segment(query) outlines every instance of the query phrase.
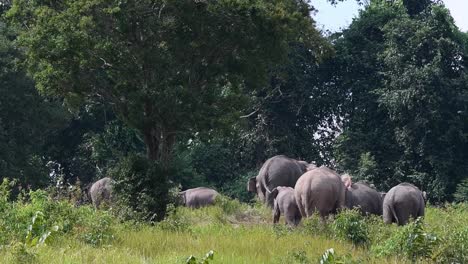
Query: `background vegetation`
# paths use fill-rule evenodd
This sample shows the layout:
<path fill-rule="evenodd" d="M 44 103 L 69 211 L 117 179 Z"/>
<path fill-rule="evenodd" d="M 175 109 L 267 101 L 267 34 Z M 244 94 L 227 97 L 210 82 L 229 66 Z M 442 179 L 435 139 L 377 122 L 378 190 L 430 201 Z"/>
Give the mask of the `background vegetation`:
<path fill-rule="evenodd" d="M 362 1 L 365 6 L 347 29 L 333 34 L 319 32 L 311 15 L 313 2 L 287 0 L 119 1 L 97 0 L 17 0 L 0 2 L 0 179 L 5 180 L 2 191 L 0 245 L 9 252 L 4 258 L 14 262 L 16 257 L 35 256 L 44 262 L 90 261 L 99 252 L 108 260 L 144 259 L 174 261 L 185 255 L 195 254 L 198 259 L 212 248 L 223 263 L 254 259 L 269 261 L 306 263 L 320 258 L 327 248 L 307 249 L 306 245 L 324 245 L 335 248 L 322 257 L 342 259 L 350 252 L 357 263 L 371 253 L 370 260 L 388 261 L 400 254 L 408 260 L 424 258 L 445 262 L 466 258 L 466 250 L 458 247 L 468 236 L 456 219 L 467 218 L 464 204 L 438 209 L 430 208 L 426 223 L 416 222 L 392 235 L 379 224 L 352 214 L 339 216 L 330 227 L 317 227 L 312 219 L 302 228 L 320 228 L 319 234 L 312 238 L 301 233 L 262 225 L 270 218 L 257 207 L 225 205 L 196 212 L 172 209 L 171 192 L 198 186 L 212 186 L 232 199 L 253 204 L 252 196 L 246 192 L 246 180 L 255 175 L 266 158 L 279 154 L 330 166 L 341 172 L 348 172 L 356 179 L 371 182 L 382 192 L 402 181 L 412 182 L 427 193 L 431 204 L 442 205 L 446 202 L 467 202 L 468 195 L 468 33 L 459 31 L 450 14 L 440 1 L 380 0 Z M 120 207 L 111 212 L 95 212 L 86 206 L 74 208 L 87 201 L 86 190 L 92 182 L 107 175 L 117 180 L 116 191 L 120 193 Z M 260 246 L 277 239 L 287 245 L 282 253 L 244 246 L 229 251 L 236 236 L 246 236 L 253 232 Z M 174 235 L 180 241 L 212 241 L 173 250 L 163 248 Z M 135 229 L 129 227 L 129 219 L 163 221 L 154 228 L 144 225 Z M 143 244 L 149 238 L 167 239 L 165 243 Z M 359 233 L 353 235 L 349 223 L 357 223 Z M 437 217 L 454 225 L 438 225 Z M 202 213 L 213 219 L 209 221 L 200 220 Z M 35 247 L 48 241 L 53 247 Z M 58 249 L 61 243 L 69 245 L 68 249 Z M 302 241 L 303 247 L 287 242 Z M 123 238 L 123 233 L 130 234 L 127 243 Z"/>

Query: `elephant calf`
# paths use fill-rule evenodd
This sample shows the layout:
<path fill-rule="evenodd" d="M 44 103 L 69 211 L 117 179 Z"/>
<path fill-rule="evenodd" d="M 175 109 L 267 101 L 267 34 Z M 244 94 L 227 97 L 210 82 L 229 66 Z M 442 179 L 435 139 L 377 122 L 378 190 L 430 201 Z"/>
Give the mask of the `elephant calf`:
<path fill-rule="evenodd" d="M 102 202 L 110 202 L 112 197 L 112 181 L 108 176 L 97 181 L 90 187 L 89 194 L 92 202 L 95 208 L 98 209 Z"/>
<path fill-rule="evenodd" d="M 362 182 L 358 182 L 352 184 L 346 191 L 346 207 L 351 209 L 355 207 L 359 208 L 359 209 L 363 215 L 369 214 L 382 215 L 382 201 L 381 194 L 372 188 L 368 185 Z"/>
<path fill-rule="evenodd" d="M 275 224 L 279 222 L 280 214 L 284 215 L 286 224 L 292 226 L 297 226 L 300 222 L 302 217 L 296 202 L 294 195 L 294 189 L 290 187 L 285 187 L 281 186 L 272 190 L 272 194 L 271 194 L 274 199 L 273 222 Z"/>
<path fill-rule="evenodd" d="M 183 205 L 190 208 L 198 208 L 214 204 L 216 198 L 219 194 L 218 192 L 212 189 L 204 187 L 200 187 L 196 188 L 190 189 L 180 192 L 179 193 L 179 197 Z"/>
<path fill-rule="evenodd" d="M 403 225 L 407 224 L 410 217 L 416 218 L 424 215 L 425 211 L 425 198 L 424 200 L 425 193 L 421 192 L 417 187 L 409 183 L 402 183 L 392 188 L 387 192 L 383 201 L 383 216 L 384 222 L 388 224 L 395 223 L 399 225 Z"/>

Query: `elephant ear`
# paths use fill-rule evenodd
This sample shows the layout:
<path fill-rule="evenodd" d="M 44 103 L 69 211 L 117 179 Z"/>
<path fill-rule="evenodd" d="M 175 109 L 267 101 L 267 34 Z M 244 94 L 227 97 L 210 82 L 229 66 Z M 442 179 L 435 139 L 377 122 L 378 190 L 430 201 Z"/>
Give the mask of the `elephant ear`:
<path fill-rule="evenodd" d="M 422 194 L 424 201 L 427 201 L 427 194 L 424 190 L 422 193 Z"/>
<path fill-rule="evenodd" d="M 253 177 L 249 179 L 247 187 L 248 192 L 256 192 L 256 177 Z"/>
<path fill-rule="evenodd" d="M 273 199 L 277 199 L 276 198 L 279 192 L 278 188 L 275 188 L 271 191 L 271 195 Z"/>

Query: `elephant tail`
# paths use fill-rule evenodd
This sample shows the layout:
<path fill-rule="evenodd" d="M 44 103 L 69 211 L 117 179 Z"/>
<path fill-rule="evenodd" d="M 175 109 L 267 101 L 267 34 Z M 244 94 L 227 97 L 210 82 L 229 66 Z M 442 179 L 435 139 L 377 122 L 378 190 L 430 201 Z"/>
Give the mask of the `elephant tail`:
<path fill-rule="evenodd" d="M 280 216 L 281 215 L 278 203 L 275 199 L 273 213 L 273 224 L 275 224 L 279 222 Z"/>
<path fill-rule="evenodd" d="M 312 193 L 310 191 L 306 191 L 308 192 L 305 192 L 303 197 L 304 209 L 306 217 L 308 217 L 312 216 L 315 210 L 315 204 Z"/>
<path fill-rule="evenodd" d="M 398 226 L 400 224 L 399 221 L 399 220 L 395 211 L 394 205 L 393 204 L 389 206 L 392 214 Z"/>

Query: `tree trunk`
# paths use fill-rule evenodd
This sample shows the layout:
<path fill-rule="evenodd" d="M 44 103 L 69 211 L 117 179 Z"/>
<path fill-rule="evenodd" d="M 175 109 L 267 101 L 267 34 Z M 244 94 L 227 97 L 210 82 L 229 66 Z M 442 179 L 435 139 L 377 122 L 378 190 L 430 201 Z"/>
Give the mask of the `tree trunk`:
<path fill-rule="evenodd" d="M 145 144 L 147 149 L 147 155 L 148 159 L 159 162 L 164 167 L 168 168 L 170 164 L 171 160 L 172 151 L 176 140 L 175 133 L 171 133 L 163 132 L 155 128 L 150 128 L 144 131 L 143 130 Z"/>
<path fill-rule="evenodd" d="M 158 130 L 153 128 L 150 128 L 143 131 L 144 139 L 146 145 L 147 151 L 147 155 L 148 159 L 155 161 L 159 161 L 160 157 L 160 152 L 161 134 Z"/>

